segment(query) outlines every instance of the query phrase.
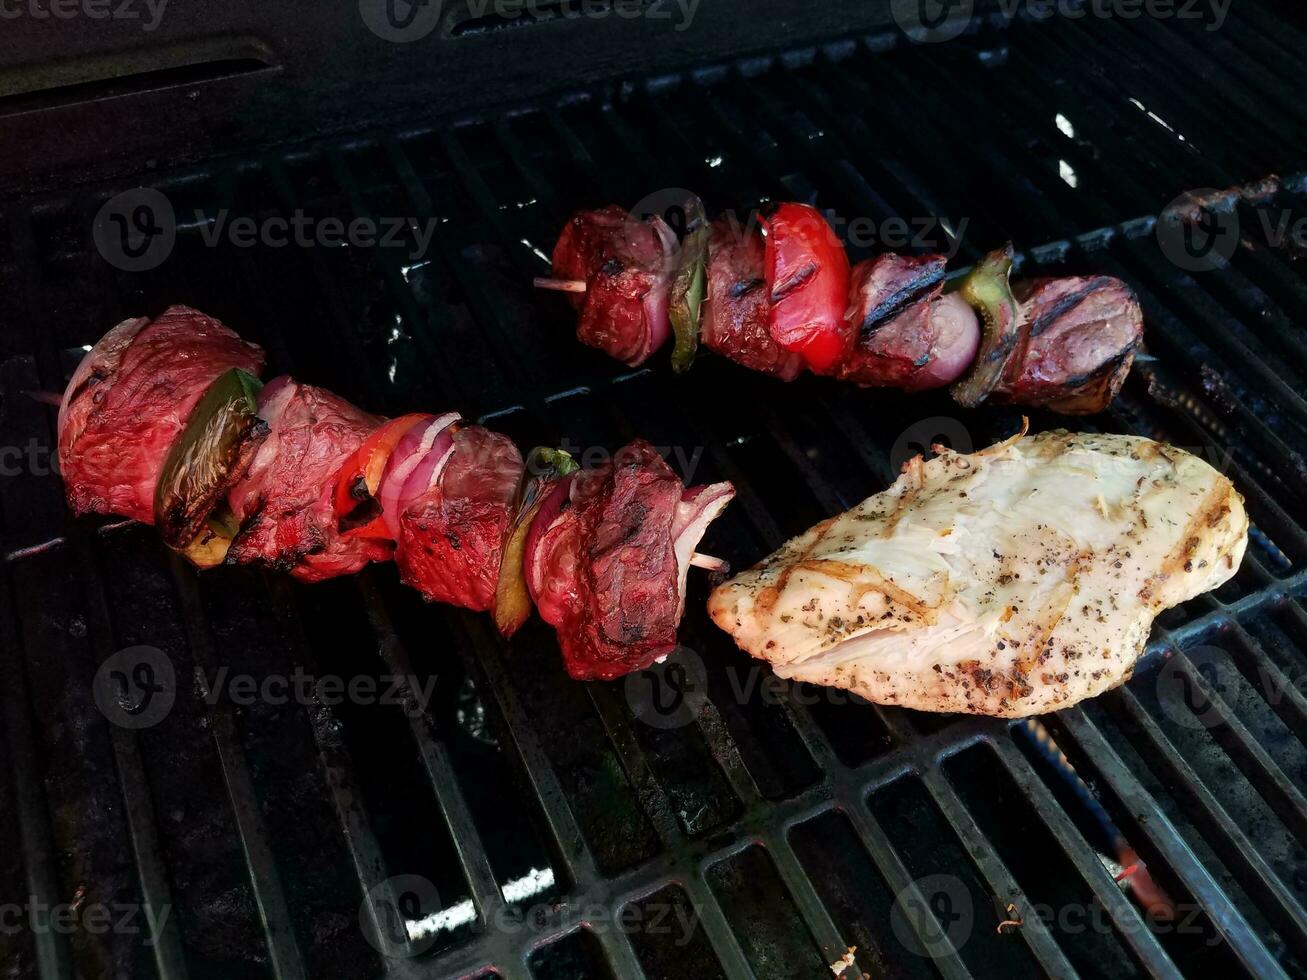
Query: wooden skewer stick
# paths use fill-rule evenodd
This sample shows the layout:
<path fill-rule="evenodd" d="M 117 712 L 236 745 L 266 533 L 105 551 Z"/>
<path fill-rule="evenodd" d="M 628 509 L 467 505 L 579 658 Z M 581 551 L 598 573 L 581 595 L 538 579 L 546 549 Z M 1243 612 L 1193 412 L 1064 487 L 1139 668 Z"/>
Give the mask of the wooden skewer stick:
<path fill-rule="evenodd" d="M 587 291 L 587 285 L 585 281 L 579 280 L 568 280 L 543 277 L 536 277 L 533 284 L 536 288 L 573 293 L 583 293 Z"/>
<path fill-rule="evenodd" d="M 62 403 L 63 395 L 60 393 L 45 391 L 29 391 L 23 391 L 26 396 L 39 403 L 56 407 L 60 407 Z"/>
<path fill-rule="evenodd" d="M 711 571 L 716 572 L 724 571 L 728 566 L 727 562 L 717 557 L 705 554 L 694 552 L 691 556 L 689 561 L 691 565 Z"/>

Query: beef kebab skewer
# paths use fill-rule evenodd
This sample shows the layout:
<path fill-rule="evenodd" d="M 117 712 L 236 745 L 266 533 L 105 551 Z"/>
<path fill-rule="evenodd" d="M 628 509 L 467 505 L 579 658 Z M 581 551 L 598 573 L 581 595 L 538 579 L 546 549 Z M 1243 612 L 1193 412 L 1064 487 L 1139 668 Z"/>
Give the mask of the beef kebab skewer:
<path fill-rule="evenodd" d="M 1012 245 L 986 255 L 952 291 L 945 280 L 946 256 L 883 254 L 850 267 L 844 247 L 823 215 L 809 204 L 781 203 L 762 216 L 759 228 L 740 224 L 731 214 L 708 223 L 701 201 L 685 204 L 685 233 L 679 238 L 661 217 L 636 218 L 617 206 L 576 214 L 564 229 L 553 252 L 554 277 L 535 279 L 536 287 L 563 292 L 579 315 L 578 339 L 632 366 L 640 366 L 675 334 L 674 369 L 685 371 L 700 344 L 745 367 L 789 381 L 807 370 L 867 387 L 892 387 L 912 392 L 948 386 L 964 408 L 992 402 L 1045 407 L 1066 414 L 1089 414 L 1106 409 L 1123 384 L 1142 339 L 1142 311 L 1128 285 L 1109 276 L 1047 278 L 1012 284 Z"/>
<path fill-rule="evenodd" d="M 156 319 L 136 318 L 117 325 L 86 354 L 59 401 L 58 454 L 69 503 L 75 513 L 118 514 L 156 527 L 167 544 L 201 569 L 221 564 L 257 564 L 311 583 L 356 572 L 372 561 L 395 560 L 403 581 L 431 600 L 492 613 L 502 634 L 511 636 L 535 610 L 556 629 L 568 672 L 577 679 L 610 679 L 648 666 L 674 649 L 691 565 L 723 572 L 723 561 L 694 551 L 706 530 L 735 494 L 729 482 L 687 489 L 650 444 L 636 439 L 601 466 L 583 471 L 564 451 L 537 447 L 524 458 L 510 440 L 451 413 L 382 419 L 327 391 L 284 376 L 260 383 L 264 353 L 219 322 L 193 309 L 175 305 Z"/>

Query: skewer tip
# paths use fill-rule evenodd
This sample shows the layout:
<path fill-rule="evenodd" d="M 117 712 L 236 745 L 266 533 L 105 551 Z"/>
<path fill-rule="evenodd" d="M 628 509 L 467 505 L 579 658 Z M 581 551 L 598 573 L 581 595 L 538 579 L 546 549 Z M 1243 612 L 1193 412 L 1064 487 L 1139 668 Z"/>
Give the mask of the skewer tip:
<path fill-rule="evenodd" d="M 57 392 L 28 390 L 23 392 L 27 397 L 39 403 L 56 407 L 61 406 L 63 398 L 62 394 Z"/>
<path fill-rule="evenodd" d="M 691 554 L 689 562 L 692 566 L 698 567 L 716 573 L 725 573 L 729 568 L 728 563 L 722 559 L 714 556 L 696 552 Z"/>
<path fill-rule="evenodd" d="M 533 281 L 535 288 L 572 293 L 583 293 L 587 291 L 587 283 L 582 280 L 570 280 L 545 277 L 536 277 Z"/>

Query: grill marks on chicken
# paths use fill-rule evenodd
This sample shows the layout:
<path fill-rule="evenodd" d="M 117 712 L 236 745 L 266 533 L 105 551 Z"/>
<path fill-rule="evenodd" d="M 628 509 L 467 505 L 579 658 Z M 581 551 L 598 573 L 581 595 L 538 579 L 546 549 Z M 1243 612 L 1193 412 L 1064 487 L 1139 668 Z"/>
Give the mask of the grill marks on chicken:
<path fill-rule="evenodd" d="M 1127 680 L 1157 613 L 1225 583 L 1236 572 L 1246 546 L 1248 522 L 1240 494 L 1208 464 L 1182 451 L 1141 437 L 1053 432 L 1012 440 L 968 456 L 945 450 L 934 460 L 913 459 L 893 487 L 792 540 L 758 566 L 713 591 L 709 613 L 749 654 L 771 662 L 779 676 L 849 689 L 876 702 L 920 709 L 1018 717 L 1064 708 Z"/>

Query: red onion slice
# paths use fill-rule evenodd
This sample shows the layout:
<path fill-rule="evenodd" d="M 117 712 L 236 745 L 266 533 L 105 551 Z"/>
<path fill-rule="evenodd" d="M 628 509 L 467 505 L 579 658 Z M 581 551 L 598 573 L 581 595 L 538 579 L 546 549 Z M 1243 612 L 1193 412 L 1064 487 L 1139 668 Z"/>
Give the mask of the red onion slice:
<path fill-rule="evenodd" d="M 453 425 L 447 425 L 439 434 L 428 451 L 416 463 L 405 482 L 399 496 L 401 512 L 416 498 L 437 484 L 455 449 Z"/>
<path fill-rule="evenodd" d="M 527 586 L 533 602 L 539 605 L 541 596 L 546 588 L 547 558 L 541 546 L 546 534 L 563 514 L 564 505 L 568 501 L 577 474 L 572 474 L 557 482 L 542 502 L 531 524 L 524 552 L 524 561 Z"/>
<path fill-rule="evenodd" d="M 735 489 L 730 482 L 716 484 L 686 489 L 678 506 L 671 529 L 678 568 L 678 587 L 680 599 L 680 613 L 683 614 L 690 558 L 709 527 L 735 495 Z"/>
<path fill-rule="evenodd" d="M 416 425 L 403 436 L 390 457 L 378 486 L 377 499 L 381 506 L 383 519 L 392 537 L 398 538 L 399 532 L 399 519 L 407 499 L 406 494 L 408 478 L 432 449 L 438 439 L 459 416 L 455 413 L 448 413 L 431 419 L 428 423 Z M 448 447 L 442 446 L 442 451 L 447 451 Z"/>

